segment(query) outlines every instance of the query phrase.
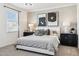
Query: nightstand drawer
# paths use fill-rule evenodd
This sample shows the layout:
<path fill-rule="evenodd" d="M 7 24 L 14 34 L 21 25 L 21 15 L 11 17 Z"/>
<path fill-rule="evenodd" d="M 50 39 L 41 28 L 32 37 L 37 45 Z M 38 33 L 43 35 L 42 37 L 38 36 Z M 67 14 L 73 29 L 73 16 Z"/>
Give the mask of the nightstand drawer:
<path fill-rule="evenodd" d="M 77 34 L 61 34 L 60 37 L 60 43 L 63 45 L 73 46 L 77 47 L 78 43 L 76 42 L 78 42 L 78 38 Z"/>
<path fill-rule="evenodd" d="M 35 32 L 25 32 L 24 31 L 23 36 L 28 36 L 33 34 Z"/>

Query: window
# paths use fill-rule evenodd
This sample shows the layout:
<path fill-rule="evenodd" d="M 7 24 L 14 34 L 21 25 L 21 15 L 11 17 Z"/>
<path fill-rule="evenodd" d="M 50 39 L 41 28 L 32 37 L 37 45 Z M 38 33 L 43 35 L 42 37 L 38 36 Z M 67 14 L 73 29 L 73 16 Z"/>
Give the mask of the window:
<path fill-rule="evenodd" d="M 14 9 L 6 8 L 6 13 L 5 11 L 6 17 L 6 22 L 7 26 L 6 24 L 7 30 L 7 32 L 17 32 L 18 30 L 18 11 L 12 10 Z"/>

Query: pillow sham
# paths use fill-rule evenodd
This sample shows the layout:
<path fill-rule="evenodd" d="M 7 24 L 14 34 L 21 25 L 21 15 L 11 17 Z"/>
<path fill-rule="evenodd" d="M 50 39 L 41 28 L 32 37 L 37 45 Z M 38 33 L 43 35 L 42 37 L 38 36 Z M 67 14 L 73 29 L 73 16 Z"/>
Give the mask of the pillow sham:
<path fill-rule="evenodd" d="M 39 36 L 48 35 L 48 30 L 40 29 L 41 30 L 36 30 L 34 34 L 34 35 Z"/>

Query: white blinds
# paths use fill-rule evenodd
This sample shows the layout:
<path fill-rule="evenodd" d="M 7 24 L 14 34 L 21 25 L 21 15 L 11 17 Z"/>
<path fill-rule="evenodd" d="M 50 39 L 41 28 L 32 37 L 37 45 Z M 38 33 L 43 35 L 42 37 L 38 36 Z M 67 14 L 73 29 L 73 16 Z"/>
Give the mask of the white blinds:
<path fill-rule="evenodd" d="M 6 24 L 7 32 L 17 32 L 18 30 L 18 11 L 13 10 L 9 8 L 5 8 L 6 21 Z"/>

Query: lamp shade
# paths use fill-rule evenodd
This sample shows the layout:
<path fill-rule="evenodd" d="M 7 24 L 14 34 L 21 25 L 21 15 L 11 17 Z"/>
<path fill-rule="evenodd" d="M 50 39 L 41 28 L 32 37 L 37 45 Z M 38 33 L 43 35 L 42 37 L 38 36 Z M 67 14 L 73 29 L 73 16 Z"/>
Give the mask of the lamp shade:
<path fill-rule="evenodd" d="M 34 24 L 29 24 L 29 27 L 32 27 L 33 25 Z"/>
<path fill-rule="evenodd" d="M 68 22 L 63 22 L 63 26 L 70 26 L 70 23 Z"/>

